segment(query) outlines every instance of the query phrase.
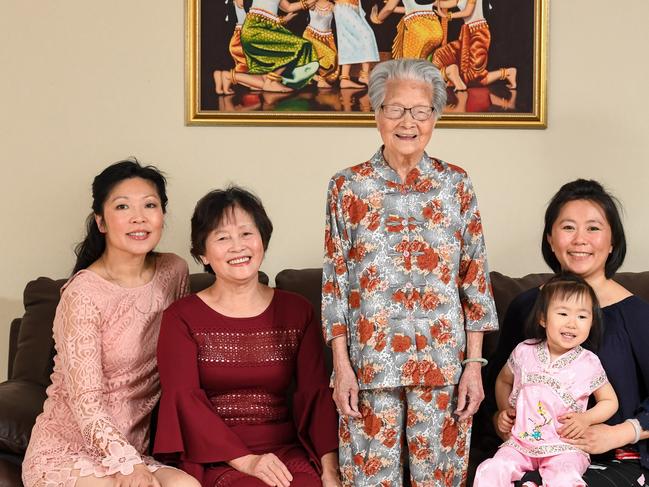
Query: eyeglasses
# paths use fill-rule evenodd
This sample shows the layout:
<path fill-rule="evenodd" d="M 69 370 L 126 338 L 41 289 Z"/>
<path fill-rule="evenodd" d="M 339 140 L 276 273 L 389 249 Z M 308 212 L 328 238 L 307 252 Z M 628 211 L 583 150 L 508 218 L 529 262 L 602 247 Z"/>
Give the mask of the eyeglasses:
<path fill-rule="evenodd" d="M 389 119 L 395 120 L 403 118 L 406 111 L 409 111 L 412 118 L 418 121 L 426 121 L 431 117 L 434 111 L 434 107 L 428 106 L 415 106 L 408 108 L 398 105 L 381 105 L 381 108 L 385 117 Z"/>

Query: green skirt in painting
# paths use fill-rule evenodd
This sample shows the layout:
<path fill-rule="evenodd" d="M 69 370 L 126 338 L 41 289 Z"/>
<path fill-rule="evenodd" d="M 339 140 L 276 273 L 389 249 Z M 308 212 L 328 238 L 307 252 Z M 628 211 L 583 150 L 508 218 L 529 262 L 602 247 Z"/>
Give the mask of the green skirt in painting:
<path fill-rule="evenodd" d="M 295 89 L 301 88 L 309 82 L 316 73 L 319 67 L 318 59 L 311 43 L 305 39 L 297 36 L 281 25 L 278 17 L 264 10 L 252 8 L 247 15 L 241 31 L 241 42 L 250 74 L 266 74 L 281 68 L 285 68 L 281 74 L 283 84 Z"/>

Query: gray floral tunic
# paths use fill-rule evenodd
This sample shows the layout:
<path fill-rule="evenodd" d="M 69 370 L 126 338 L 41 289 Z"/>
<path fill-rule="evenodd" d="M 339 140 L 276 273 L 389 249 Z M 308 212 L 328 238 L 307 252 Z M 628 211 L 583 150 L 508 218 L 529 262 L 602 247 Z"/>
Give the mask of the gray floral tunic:
<path fill-rule="evenodd" d="M 328 193 L 322 301 L 323 330 L 327 341 L 346 334 L 351 362 L 357 374 L 361 390 L 416 385 L 437 387 L 458 383 L 466 347 L 466 331 L 485 331 L 497 329 L 498 324 L 489 280 L 481 221 L 476 198 L 468 175 L 460 168 L 425 155 L 403 183 L 395 171 L 388 165 L 380 148 L 371 160 L 339 172 L 330 181 Z"/>

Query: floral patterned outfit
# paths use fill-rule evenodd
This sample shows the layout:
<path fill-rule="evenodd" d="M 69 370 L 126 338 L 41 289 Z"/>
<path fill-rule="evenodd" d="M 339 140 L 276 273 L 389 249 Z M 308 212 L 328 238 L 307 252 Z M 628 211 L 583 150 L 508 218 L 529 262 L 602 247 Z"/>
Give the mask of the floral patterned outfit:
<path fill-rule="evenodd" d="M 516 419 L 510 439 L 503 443 L 494 457 L 484 462 L 478 467 L 474 486 L 507 487 L 521 478 L 526 471 L 539 470 L 545 484 L 558 487 L 586 486 L 581 477 L 589 465 L 589 456 L 581 450 L 563 441 L 557 431 L 560 426 L 558 419 L 561 415 L 571 412 L 582 412 L 586 410 L 589 396 L 596 390 L 609 382 L 599 359 L 595 354 L 578 346 L 552 361 L 545 341 L 537 343 L 533 340 L 528 340 L 516 346 L 507 363 L 514 375 L 513 388 L 509 398 L 510 405 L 516 409 Z"/>
<path fill-rule="evenodd" d="M 135 464 L 144 463 L 152 472 L 163 466 L 143 454 L 148 448 L 150 414 L 160 395 L 156 356 L 156 346 L 163 310 L 174 301 L 188 293 L 188 268 L 184 260 L 173 254 L 158 254 L 155 275 L 149 283 L 135 288 L 124 288 L 106 280 L 90 270 L 80 270 L 63 287 L 53 326 L 56 353 L 53 372 L 43 411 L 37 418 L 22 467 L 24 487 L 73 487 L 78 477 L 89 476 L 103 477 L 117 473 L 129 474 Z"/>
<path fill-rule="evenodd" d="M 349 485 L 400 485 L 400 441 L 393 442 L 390 438 L 394 429 L 399 436 L 404 428 L 393 400 L 388 404 L 381 396 L 396 398 L 407 405 L 406 431 L 413 485 L 461 485 L 466 474 L 470 421 L 458 425 L 452 415 L 456 399 L 455 385 L 459 382 L 466 345 L 466 331 L 484 331 L 497 329 L 496 311 L 490 289 L 480 215 L 470 180 L 461 168 L 424 155 L 402 184 L 398 174 L 387 164 L 380 149 L 371 160 L 338 173 L 330 181 L 328 196 L 322 300 L 323 329 L 327 342 L 340 335 L 346 335 L 350 359 L 359 381 L 362 419 L 342 418 L 340 428 L 340 459 L 344 480 Z M 416 413 L 426 409 L 411 402 L 415 397 L 430 405 L 425 407 L 441 410 L 442 414 Z M 420 468 L 412 468 L 417 462 L 427 462 Z M 426 447 L 412 450 L 418 443 Z"/>

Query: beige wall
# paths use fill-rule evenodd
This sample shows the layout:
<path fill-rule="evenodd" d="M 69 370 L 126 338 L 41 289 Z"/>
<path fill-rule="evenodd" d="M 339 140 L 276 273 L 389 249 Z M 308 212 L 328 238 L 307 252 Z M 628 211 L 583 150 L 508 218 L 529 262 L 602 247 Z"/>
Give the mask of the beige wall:
<path fill-rule="evenodd" d="M 380 142 L 374 128 L 257 128 L 184 126 L 183 68 L 184 10 L 183 1 L 121 0 L 113 2 L 3 0 L 0 4 L 0 201 L 2 210 L 0 252 L 0 380 L 5 374 L 9 319 L 22 313 L 21 294 L 26 281 L 40 275 L 60 277 L 67 275 L 73 263 L 72 246 L 82 236 L 82 222 L 89 209 L 89 188 L 92 177 L 106 164 L 131 155 L 158 165 L 169 174 L 170 209 L 162 249 L 176 252 L 188 259 L 188 221 L 196 199 L 208 190 L 234 181 L 254 189 L 262 198 L 277 228 L 263 269 L 273 277 L 281 268 L 320 266 L 326 181 L 337 169 L 369 158 Z M 434 135 L 428 152 L 467 169 L 474 180 L 482 212 L 491 268 L 516 276 L 544 269 L 537 246 L 544 204 L 561 183 L 580 176 L 599 179 L 623 201 L 630 247 L 625 270 L 646 270 L 649 233 L 646 216 L 649 175 L 649 108 L 645 86 L 649 73 L 646 62 L 648 2 L 634 2 L 633 10 L 585 0 L 552 1 L 550 19 L 549 126 L 547 130 L 477 130 L 439 129 Z"/>

